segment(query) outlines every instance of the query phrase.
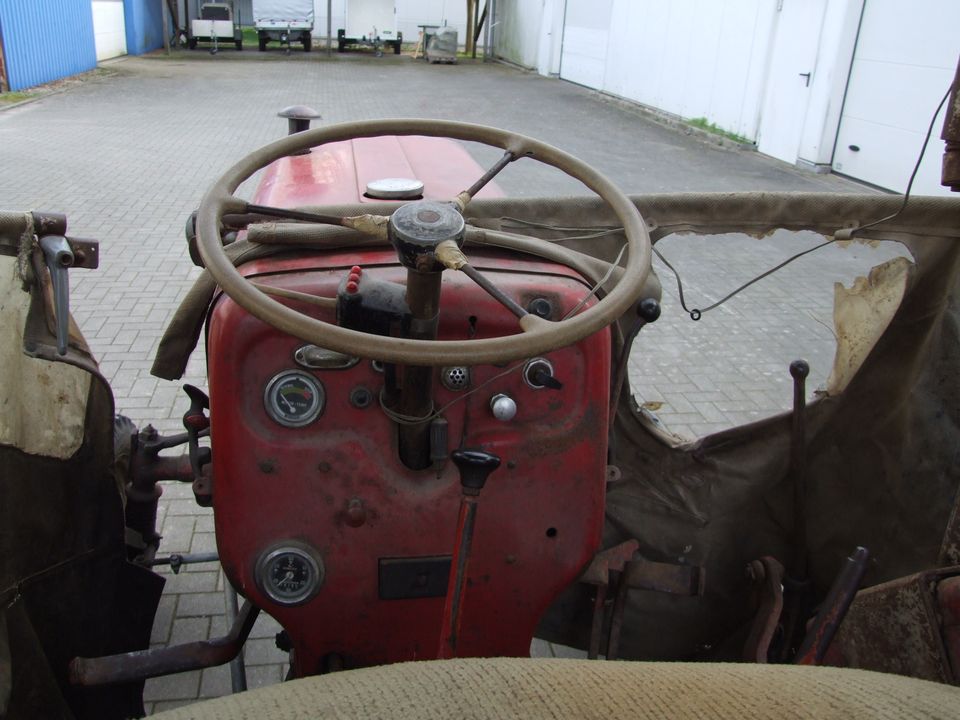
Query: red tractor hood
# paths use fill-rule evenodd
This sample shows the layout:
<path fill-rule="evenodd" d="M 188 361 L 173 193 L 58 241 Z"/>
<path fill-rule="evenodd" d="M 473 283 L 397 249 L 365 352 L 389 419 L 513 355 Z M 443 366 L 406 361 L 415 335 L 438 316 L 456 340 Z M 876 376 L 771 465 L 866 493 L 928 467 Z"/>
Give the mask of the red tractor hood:
<path fill-rule="evenodd" d="M 257 204 L 284 207 L 338 205 L 365 202 L 383 202 L 365 195 L 367 182 L 389 178 L 417 179 L 424 184 L 423 198 L 434 200 L 451 200 L 460 192 L 471 186 L 484 172 L 460 143 L 444 138 L 413 136 L 402 137 L 385 136 L 330 143 L 313 149 L 307 154 L 282 158 L 267 168 L 254 199 Z M 477 197 L 497 198 L 505 195 L 494 183 L 490 183 L 478 193 Z"/>

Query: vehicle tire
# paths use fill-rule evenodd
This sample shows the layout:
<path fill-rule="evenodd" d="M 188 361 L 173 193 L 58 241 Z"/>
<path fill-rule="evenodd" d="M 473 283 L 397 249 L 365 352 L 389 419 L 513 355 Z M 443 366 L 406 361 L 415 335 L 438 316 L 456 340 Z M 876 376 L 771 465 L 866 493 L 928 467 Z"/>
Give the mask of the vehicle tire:
<path fill-rule="evenodd" d="M 261 52 L 266 51 L 269 39 L 264 32 L 258 35 L 258 43 L 259 51 Z"/>
<path fill-rule="evenodd" d="M 394 41 L 393 46 L 394 54 L 397 55 L 401 54 L 401 40 L 398 40 Z"/>
<path fill-rule="evenodd" d="M 309 34 L 305 34 L 302 39 L 302 43 L 304 52 L 310 52 L 312 48 L 312 38 Z"/>
<path fill-rule="evenodd" d="M 197 48 L 197 39 L 195 38 L 189 38 L 187 42 L 188 48 L 192 50 Z"/>
<path fill-rule="evenodd" d="M 345 50 L 345 42 L 342 40 L 338 40 L 338 53 L 343 53 Z"/>
<path fill-rule="evenodd" d="M 243 44 L 242 39 L 239 39 L 235 40 L 235 46 L 237 51 L 242 51 L 243 47 Z"/>

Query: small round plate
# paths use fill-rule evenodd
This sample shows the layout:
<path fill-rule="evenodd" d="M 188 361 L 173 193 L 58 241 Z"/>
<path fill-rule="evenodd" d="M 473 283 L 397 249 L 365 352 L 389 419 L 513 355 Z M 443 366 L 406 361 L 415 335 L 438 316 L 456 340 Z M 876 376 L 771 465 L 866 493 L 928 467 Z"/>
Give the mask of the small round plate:
<path fill-rule="evenodd" d="M 415 179 L 401 178 L 385 178 L 369 182 L 366 187 L 366 196 L 377 199 L 415 199 L 422 196 L 424 187 L 423 183 Z"/>

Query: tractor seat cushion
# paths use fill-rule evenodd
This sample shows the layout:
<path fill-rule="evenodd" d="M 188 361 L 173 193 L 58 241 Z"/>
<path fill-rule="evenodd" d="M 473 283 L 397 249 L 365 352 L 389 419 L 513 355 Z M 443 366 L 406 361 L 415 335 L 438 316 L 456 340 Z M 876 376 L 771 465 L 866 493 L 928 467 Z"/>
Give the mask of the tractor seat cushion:
<path fill-rule="evenodd" d="M 852 669 L 745 664 L 615 662 L 553 659 L 494 658 L 402 663 L 307 678 L 191 705 L 153 716 L 163 720 L 306 720 L 316 718 L 373 718 L 445 720 L 449 718 L 503 719 L 508 718 L 661 718 L 682 719 L 819 718 L 858 719 L 960 718 L 960 689 L 917 679 Z"/>

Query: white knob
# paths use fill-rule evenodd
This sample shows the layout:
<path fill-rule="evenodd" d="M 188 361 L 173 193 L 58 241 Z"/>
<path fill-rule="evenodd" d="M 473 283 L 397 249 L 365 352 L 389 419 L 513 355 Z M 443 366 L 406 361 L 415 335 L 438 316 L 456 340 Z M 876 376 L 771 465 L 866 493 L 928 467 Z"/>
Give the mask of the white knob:
<path fill-rule="evenodd" d="M 512 398 L 505 394 L 501 393 L 491 397 L 490 406 L 493 414 L 496 419 L 503 421 L 510 421 L 516 416 L 517 410 L 517 404 Z"/>

